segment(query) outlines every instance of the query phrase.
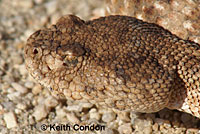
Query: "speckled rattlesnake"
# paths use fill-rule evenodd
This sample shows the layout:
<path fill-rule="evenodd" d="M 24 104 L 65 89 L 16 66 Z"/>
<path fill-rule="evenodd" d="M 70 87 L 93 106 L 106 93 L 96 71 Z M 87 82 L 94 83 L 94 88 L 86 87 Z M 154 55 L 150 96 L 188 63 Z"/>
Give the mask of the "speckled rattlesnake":
<path fill-rule="evenodd" d="M 200 45 L 191 41 L 181 39 L 163 28 L 155 24 L 147 23 L 132 17 L 118 15 L 105 17 L 89 21 L 84 21 L 77 17 L 72 15 L 66 15 L 59 19 L 57 23 L 50 28 L 39 30 L 30 36 L 25 47 L 25 59 L 27 68 L 31 75 L 41 84 L 59 93 L 63 94 L 68 98 L 76 100 L 80 100 L 84 99 L 95 102 L 101 105 L 122 110 L 131 110 L 139 112 L 155 112 L 167 107 L 173 109 L 177 109 L 191 114 L 199 118 L 200 116 L 200 64 Z"/>

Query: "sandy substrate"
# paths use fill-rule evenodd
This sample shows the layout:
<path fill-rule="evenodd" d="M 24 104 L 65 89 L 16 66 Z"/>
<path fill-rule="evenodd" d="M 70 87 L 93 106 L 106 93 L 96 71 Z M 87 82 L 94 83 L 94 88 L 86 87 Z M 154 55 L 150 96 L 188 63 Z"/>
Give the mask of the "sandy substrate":
<path fill-rule="evenodd" d="M 176 31 L 174 28 L 174 24 L 169 23 L 167 26 L 165 22 L 168 16 L 164 13 L 160 19 L 155 19 L 155 16 L 159 16 L 149 5 L 155 3 L 150 3 L 145 10 L 136 10 L 139 12 L 133 11 L 137 8 L 126 9 L 127 3 L 121 3 L 116 0 L 112 0 L 112 4 L 107 8 L 103 0 L 0 0 L 0 133 L 4 134 L 11 133 L 95 133 L 117 134 L 120 133 L 148 134 L 152 133 L 156 134 L 161 133 L 189 133 L 200 133 L 200 120 L 188 114 L 177 111 L 165 109 L 159 112 L 150 114 L 140 114 L 120 112 L 101 108 L 86 102 L 72 102 L 51 94 L 49 90 L 39 85 L 29 76 L 24 64 L 23 49 L 27 38 L 35 31 L 43 27 L 47 27 L 51 24 L 55 23 L 57 19 L 66 14 L 74 14 L 86 20 L 107 14 L 125 14 L 134 16 L 138 16 L 147 21 L 157 23 L 163 26 L 177 34 L 183 38 L 189 38 L 199 43 L 200 36 L 199 29 L 200 22 L 199 18 L 196 14 L 200 13 L 198 2 L 192 4 L 192 7 L 196 7 L 195 14 L 193 11 L 193 16 L 181 18 L 181 14 L 176 15 L 186 23 L 182 23 L 177 23 Z M 92 127 L 92 124 L 99 125 L 106 129 L 101 131 L 96 128 L 96 131 L 85 131 L 83 127 L 88 126 Z M 170 12 L 172 4 L 166 5 L 166 2 L 162 3 Z M 132 1 L 129 7 L 133 7 L 134 1 Z M 179 13 L 178 9 L 172 13 Z M 105 8 L 110 10 L 105 13 Z M 185 28 L 180 26 L 184 24 Z M 46 125 L 48 129 L 45 131 Z"/>

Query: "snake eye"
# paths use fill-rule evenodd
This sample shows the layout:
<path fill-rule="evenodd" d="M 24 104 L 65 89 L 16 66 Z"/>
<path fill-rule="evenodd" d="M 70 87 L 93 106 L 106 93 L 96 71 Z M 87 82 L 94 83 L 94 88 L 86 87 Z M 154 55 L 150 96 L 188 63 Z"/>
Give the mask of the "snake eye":
<path fill-rule="evenodd" d="M 64 60 L 64 61 L 63 65 L 66 66 L 71 67 L 75 67 L 77 65 L 78 61 L 78 57 L 74 56 L 66 56 Z"/>
<path fill-rule="evenodd" d="M 85 50 L 81 45 L 77 43 L 72 43 L 74 44 L 68 44 L 61 46 L 60 46 L 56 49 L 56 53 L 59 54 L 60 57 L 62 57 L 63 65 L 64 66 L 71 68 L 75 67 L 76 65 L 77 67 L 79 57 L 81 57 L 85 54 Z"/>

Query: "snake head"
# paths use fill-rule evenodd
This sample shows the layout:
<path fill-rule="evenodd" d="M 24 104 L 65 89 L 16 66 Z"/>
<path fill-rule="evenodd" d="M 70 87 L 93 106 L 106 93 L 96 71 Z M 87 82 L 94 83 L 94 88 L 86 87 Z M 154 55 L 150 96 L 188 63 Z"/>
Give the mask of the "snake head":
<path fill-rule="evenodd" d="M 43 85 L 52 88 L 56 90 L 60 88 L 59 86 L 54 87 L 54 85 L 58 85 L 58 81 L 64 81 L 65 87 L 72 78 L 82 66 L 83 61 L 87 59 L 87 55 L 86 51 L 84 47 L 84 29 L 87 29 L 84 21 L 77 17 L 72 15 L 66 15 L 59 19 L 57 23 L 49 28 L 39 30 L 32 34 L 27 41 L 27 43 L 24 50 L 26 66 L 31 75 L 39 82 Z"/>

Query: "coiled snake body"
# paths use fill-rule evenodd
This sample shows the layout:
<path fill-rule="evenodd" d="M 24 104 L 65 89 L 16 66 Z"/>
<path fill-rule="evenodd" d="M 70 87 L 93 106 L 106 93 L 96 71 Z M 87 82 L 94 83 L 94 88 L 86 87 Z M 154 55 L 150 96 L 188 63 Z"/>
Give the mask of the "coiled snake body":
<path fill-rule="evenodd" d="M 84 21 L 73 15 L 66 15 L 59 19 L 57 23 L 49 28 L 37 31 L 30 36 L 25 47 L 25 59 L 27 68 L 31 75 L 41 84 L 57 92 L 65 95 L 67 99 L 80 100 L 84 99 L 108 107 L 115 108 L 121 110 L 129 110 L 148 113 L 158 111 L 166 107 L 172 109 L 177 109 L 191 114 L 199 118 L 200 112 L 200 45 L 191 41 L 182 39 L 172 34 L 167 30 L 155 24 L 144 22 L 133 17 L 123 16 L 109 16 L 89 21 Z"/>

